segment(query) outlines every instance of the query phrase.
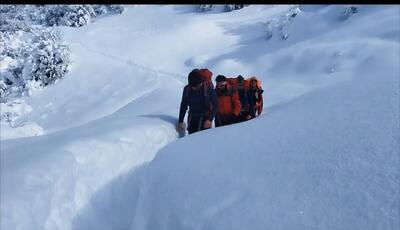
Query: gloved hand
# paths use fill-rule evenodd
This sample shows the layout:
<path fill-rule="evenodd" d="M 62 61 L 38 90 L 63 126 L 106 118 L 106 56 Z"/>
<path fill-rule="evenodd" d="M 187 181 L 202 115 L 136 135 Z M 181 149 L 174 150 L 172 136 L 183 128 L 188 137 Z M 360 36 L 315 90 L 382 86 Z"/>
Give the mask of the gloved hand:
<path fill-rule="evenodd" d="M 177 128 L 178 126 L 178 130 L 183 131 L 185 130 L 186 126 L 185 122 L 180 122 L 182 123 L 178 123 Z"/>
<path fill-rule="evenodd" d="M 207 119 L 207 120 L 204 121 L 204 128 L 207 129 L 212 127 L 212 121 L 211 121 Z"/>

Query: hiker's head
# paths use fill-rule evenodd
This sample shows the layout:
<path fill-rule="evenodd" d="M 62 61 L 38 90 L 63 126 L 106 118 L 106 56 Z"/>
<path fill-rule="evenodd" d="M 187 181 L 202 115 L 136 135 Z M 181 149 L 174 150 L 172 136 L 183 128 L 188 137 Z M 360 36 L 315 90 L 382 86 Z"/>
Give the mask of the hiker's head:
<path fill-rule="evenodd" d="M 254 78 L 252 78 L 250 82 L 250 86 L 252 89 L 256 89 L 257 87 L 257 80 Z"/>
<path fill-rule="evenodd" d="M 193 88 L 197 88 L 202 82 L 203 81 L 201 76 L 198 70 L 199 69 L 195 69 L 193 70 L 189 73 L 188 78 L 189 85 Z"/>
<path fill-rule="evenodd" d="M 238 85 L 237 83 L 238 89 L 243 89 L 244 87 L 244 79 L 242 75 L 238 75 L 237 77 L 237 81 Z"/>
<path fill-rule="evenodd" d="M 218 75 L 215 80 L 216 80 L 217 84 L 218 89 L 219 88 L 222 88 L 226 86 L 227 84 L 226 77 L 222 75 Z"/>

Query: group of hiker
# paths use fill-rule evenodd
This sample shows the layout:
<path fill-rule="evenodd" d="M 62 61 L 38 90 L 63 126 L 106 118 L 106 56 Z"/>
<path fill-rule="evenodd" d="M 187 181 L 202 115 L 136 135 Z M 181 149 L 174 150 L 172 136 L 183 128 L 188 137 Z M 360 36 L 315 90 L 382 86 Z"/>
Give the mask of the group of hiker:
<path fill-rule="evenodd" d="M 261 81 L 254 76 L 247 79 L 240 75 L 234 78 L 228 78 L 223 75 L 219 75 L 215 78 L 216 84 L 215 89 L 211 79 L 213 73 L 208 69 L 196 69 L 191 70 L 188 76 L 188 84 L 184 87 L 181 101 L 179 117 L 179 122 L 177 126 L 178 131 L 184 131 L 186 127 L 189 134 L 206 129 L 211 128 L 214 119 L 216 127 L 232 124 L 252 119 L 261 114 L 263 107 L 263 90 L 261 87 Z M 189 106 L 187 122 L 187 127 L 183 119 Z"/>

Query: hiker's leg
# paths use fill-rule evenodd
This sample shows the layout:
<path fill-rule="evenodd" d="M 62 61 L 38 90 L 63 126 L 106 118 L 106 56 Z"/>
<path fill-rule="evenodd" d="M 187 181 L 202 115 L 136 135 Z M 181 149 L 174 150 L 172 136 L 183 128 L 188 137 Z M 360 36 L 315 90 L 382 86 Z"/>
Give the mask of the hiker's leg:
<path fill-rule="evenodd" d="M 204 116 L 202 116 L 199 118 L 198 125 L 198 129 L 196 130 L 200 131 L 204 129 Z"/>
<path fill-rule="evenodd" d="M 190 123 L 188 125 L 188 130 L 189 134 L 191 134 L 198 131 L 199 125 L 200 117 L 191 115 Z"/>
<path fill-rule="evenodd" d="M 230 119 L 230 123 L 232 124 L 239 123 L 241 120 L 241 115 L 237 116 L 235 116 L 233 115 Z"/>
<path fill-rule="evenodd" d="M 241 114 L 240 118 L 240 122 L 247 121 L 248 120 L 247 117 L 250 116 L 251 118 L 251 113 L 248 111 L 243 111 Z"/>
<path fill-rule="evenodd" d="M 234 123 L 238 123 L 244 121 L 245 117 L 242 112 L 237 118 L 236 122 Z"/>
<path fill-rule="evenodd" d="M 225 116 L 220 114 L 219 116 L 218 114 L 218 126 L 217 127 L 223 126 L 226 125 L 226 120 Z"/>
<path fill-rule="evenodd" d="M 218 127 L 222 125 L 221 122 L 221 116 L 217 114 L 215 118 L 215 127 Z"/>
<path fill-rule="evenodd" d="M 232 121 L 233 119 L 234 118 L 229 115 L 225 115 L 223 121 L 224 119 L 223 125 L 228 125 L 234 123 Z"/>

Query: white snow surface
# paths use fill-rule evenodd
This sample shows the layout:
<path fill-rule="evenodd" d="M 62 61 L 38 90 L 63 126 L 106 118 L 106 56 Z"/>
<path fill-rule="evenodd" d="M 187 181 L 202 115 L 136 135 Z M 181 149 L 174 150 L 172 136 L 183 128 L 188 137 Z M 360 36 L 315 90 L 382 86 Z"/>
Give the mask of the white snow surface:
<path fill-rule="evenodd" d="M 254 5 L 227 13 L 218 12 L 198 13 L 189 5 L 171 6 L 140 5 L 128 7 L 121 15 L 107 17 L 80 28 L 62 28 L 63 38 L 70 46 L 72 65 L 68 74 L 54 85 L 25 99 L 29 107 L 27 125 L 15 131 L 1 124 L 1 184 L 0 229 L 311 229 L 400 229 L 400 146 L 399 142 L 400 72 L 400 6 L 361 5 L 357 13 L 344 18 L 345 5 L 270 6 Z M 207 130 L 179 139 L 175 129 L 183 86 L 191 69 L 207 67 L 216 75 L 237 76 L 258 76 L 264 84 L 264 114 L 248 122 Z M 272 29 L 272 37 L 267 41 L 266 22 Z M 298 12 L 296 17 L 290 19 L 290 12 Z M 288 34 L 287 40 L 280 39 L 281 34 Z"/>

